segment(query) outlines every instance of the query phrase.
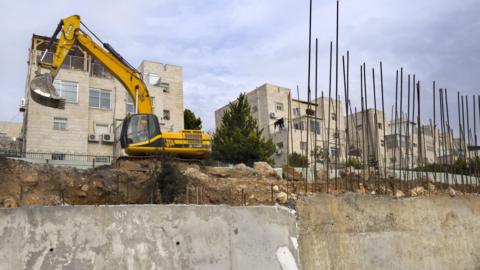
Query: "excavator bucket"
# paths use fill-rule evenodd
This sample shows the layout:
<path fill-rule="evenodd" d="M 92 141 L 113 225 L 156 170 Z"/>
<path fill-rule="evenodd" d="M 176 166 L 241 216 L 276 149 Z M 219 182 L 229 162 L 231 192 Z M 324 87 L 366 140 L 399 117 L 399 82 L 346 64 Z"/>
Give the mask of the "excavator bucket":
<path fill-rule="evenodd" d="M 32 99 L 41 105 L 59 109 L 65 109 L 65 99 L 58 95 L 55 88 L 54 89 L 52 75 L 48 73 L 44 74 L 38 75 L 30 82 L 30 91 Z"/>

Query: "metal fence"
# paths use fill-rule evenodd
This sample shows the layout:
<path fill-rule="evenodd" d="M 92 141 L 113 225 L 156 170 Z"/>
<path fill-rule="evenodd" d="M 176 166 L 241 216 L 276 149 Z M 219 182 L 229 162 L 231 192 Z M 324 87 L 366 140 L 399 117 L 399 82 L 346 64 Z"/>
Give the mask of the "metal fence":
<path fill-rule="evenodd" d="M 104 165 L 109 165 L 113 162 L 114 158 L 113 156 L 100 154 L 96 155 L 86 154 L 73 153 L 53 152 L 44 152 L 20 151 L 8 149 L 0 149 L 0 157 L 8 158 L 12 158 L 22 160 L 34 163 L 39 163 L 50 164 L 56 166 L 64 166 L 75 167 L 81 169 L 86 169 L 93 168 Z"/>

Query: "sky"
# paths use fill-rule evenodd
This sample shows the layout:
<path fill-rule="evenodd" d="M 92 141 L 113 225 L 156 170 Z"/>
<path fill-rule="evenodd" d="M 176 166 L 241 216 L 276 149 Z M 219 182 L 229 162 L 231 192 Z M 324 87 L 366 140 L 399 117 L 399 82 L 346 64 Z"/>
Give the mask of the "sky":
<path fill-rule="evenodd" d="M 306 100 L 308 56 L 308 0 L 193 0 L 79 1 L 33 1 L 20 0 L 0 2 L 1 58 L 4 64 L 0 66 L 0 91 L 4 94 L 0 101 L 0 121 L 23 121 L 18 107 L 25 90 L 28 52 L 32 33 L 50 36 L 60 19 L 75 14 L 104 41 L 109 43 L 136 67 L 144 59 L 184 66 L 184 105 L 200 116 L 207 131 L 215 128 L 214 111 L 236 98 L 242 92 L 248 92 L 265 83 L 269 83 L 294 89 L 299 85 L 301 98 Z M 371 72 L 373 67 L 379 79 L 379 61 L 383 63 L 385 102 L 387 116 L 395 99 L 395 70 L 403 68 L 405 74 L 415 74 L 421 85 L 422 118 L 427 122 L 432 110 L 432 80 L 436 81 L 437 88 L 447 88 L 449 92 L 450 118 L 456 119 L 456 92 L 460 90 L 463 95 L 479 95 L 480 29 L 480 5 L 474 0 L 453 1 L 449 0 L 361 0 L 340 0 L 339 58 L 339 94 L 344 92 L 341 56 L 350 51 L 350 91 L 353 106 L 360 106 L 359 67 L 365 61 L 367 68 L 367 87 L 370 96 L 369 105 L 373 105 Z M 314 68 L 314 42 L 318 37 L 318 93 L 328 93 L 330 41 L 335 41 L 335 22 L 336 0 L 313 0 L 312 47 L 312 72 Z M 310 87 L 314 91 L 313 78 Z M 335 94 L 335 82 L 331 92 Z M 335 64 L 333 78 L 335 80 Z"/>

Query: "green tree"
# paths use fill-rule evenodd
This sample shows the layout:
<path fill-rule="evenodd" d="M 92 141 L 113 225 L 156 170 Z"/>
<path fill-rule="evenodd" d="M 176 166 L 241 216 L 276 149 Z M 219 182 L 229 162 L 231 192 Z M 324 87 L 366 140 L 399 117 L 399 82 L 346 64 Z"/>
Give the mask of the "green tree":
<path fill-rule="evenodd" d="M 184 112 L 184 129 L 191 130 L 201 130 L 202 128 L 202 122 L 199 116 L 198 119 L 195 114 L 190 110 L 189 109 L 185 109 Z"/>
<path fill-rule="evenodd" d="M 244 163 L 251 166 L 256 161 L 265 161 L 273 165 L 273 160 L 271 157 L 275 151 L 275 146 L 271 139 L 265 139 L 261 134 L 263 130 L 259 128 L 257 122 L 250 114 L 250 106 L 247 100 L 246 95 L 242 93 L 235 102 L 230 103 L 222 118 L 222 122 L 216 131 L 213 137 L 212 155 L 214 159 L 232 163 Z"/>
<path fill-rule="evenodd" d="M 288 159 L 289 163 L 290 166 L 295 167 L 306 167 L 308 162 L 307 159 L 308 158 L 304 155 L 293 152 L 293 153 L 289 155 Z"/>

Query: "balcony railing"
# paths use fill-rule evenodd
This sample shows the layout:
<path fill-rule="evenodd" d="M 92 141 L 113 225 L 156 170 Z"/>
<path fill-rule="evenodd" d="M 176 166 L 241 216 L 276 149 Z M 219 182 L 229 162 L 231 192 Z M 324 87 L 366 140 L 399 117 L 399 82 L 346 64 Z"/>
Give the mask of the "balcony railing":
<path fill-rule="evenodd" d="M 106 69 L 104 65 L 93 60 L 90 65 L 86 65 L 87 58 L 83 57 L 75 56 L 68 55 L 65 59 L 61 67 L 62 69 L 75 70 L 85 71 L 89 71 L 90 76 L 94 77 L 112 79 L 113 77 L 111 73 Z M 48 52 L 45 56 L 42 62 L 45 63 L 50 64 L 53 62 L 53 58 L 54 54 L 52 52 Z M 39 63 L 44 52 L 45 51 L 37 51 L 36 55 L 36 59 L 37 63 Z"/>

